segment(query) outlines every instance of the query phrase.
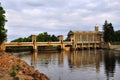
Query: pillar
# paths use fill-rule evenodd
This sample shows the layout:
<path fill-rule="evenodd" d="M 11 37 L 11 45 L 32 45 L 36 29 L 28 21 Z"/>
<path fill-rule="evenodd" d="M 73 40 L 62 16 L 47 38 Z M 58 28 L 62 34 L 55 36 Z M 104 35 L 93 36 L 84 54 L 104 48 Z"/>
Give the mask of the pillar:
<path fill-rule="evenodd" d="M 94 39 L 94 47 L 96 50 L 96 42 L 97 38 L 96 33 L 95 31 L 94 36 L 95 34 Z"/>
<path fill-rule="evenodd" d="M 94 47 L 94 39 L 95 41 L 94 36 L 94 32 L 93 32 L 92 36 L 93 40 L 92 38 L 93 49 Z"/>
<path fill-rule="evenodd" d="M 59 42 L 61 42 L 62 44 L 63 40 L 63 35 L 59 35 L 58 38 Z"/>
<path fill-rule="evenodd" d="M 32 39 L 33 45 L 33 51 L 35 51 L 36 53 L 37 49 L 36 39 L 36 35 L 32 35 Z"/>
<path fill-rule="evenodd" d="M 72 50 L 74 50 L 75 38 L 75 32 L 73 36 L 72 34 L 72 43 L 71 41 L 72 45 Z"/>
<path fill-rule="evenodd" d="M 80 32 L 80 41 L 81 47 L 79 48 L 82 48 L 82 36 Z"/>
<path fill-rule="evenodd" d="M 88 34 L 90 33 L 86 33 L 87 35 L 87 47 L 89 50 L 89 43 Z"/>
<path fill-rule="evenodd" d="M 89 36 L 88 37 L 89 33 L 87 33 L 87 41 L 88 49 L 90 49 L 90 44 L 89 46 L 90 43 L 88 38 Z"/>
<path fill-rule="evenodd" d="M 84 34 L 82 32 L 81 37 L 82 45 L 82 49 L 84 49 L 83 46 L 83 41 L 84 39 L 83 38 Z"/>
<path fill-rule="evenodd" d="M 77 41 L 76 36 L 77 38 L 77 34 L 75 34 L 74 37 L 74 49 L 75 51 L 77 46 L 76 45 Z"/>
<path fill-rule="evenodd" d="M 63 35 L 59 35 L 58 38 L 58 39 L 61 44 L 61 50 L 64 49 L 63 40 Z"/>
<path fill-rule="evenodd" d="M 80 35 L 80 42 L 82 42 L 81 33 Z"/>

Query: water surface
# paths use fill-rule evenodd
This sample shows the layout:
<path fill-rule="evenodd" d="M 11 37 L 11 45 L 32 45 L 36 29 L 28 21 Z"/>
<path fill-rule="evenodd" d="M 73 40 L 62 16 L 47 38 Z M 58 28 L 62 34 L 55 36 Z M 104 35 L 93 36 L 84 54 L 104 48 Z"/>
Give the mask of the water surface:
<path fill-rule="evenodd" d="M 120 80 L 120 52 L 116 51 L 102 50 L 83 50 L 79 51 L 75 51 L 71 52 L 67 51 L 57 52 L 43 52 L 28 54 L 26 53 L 22 54 L 20 53 L 19 57 L 24 60 L 30 65 L 35 66 L 35 68 L 39 70 L 41 72 L 46 74 L 50 79 L 51 80 Z M 15 54 L 17 54 L 16 52 Z"/>

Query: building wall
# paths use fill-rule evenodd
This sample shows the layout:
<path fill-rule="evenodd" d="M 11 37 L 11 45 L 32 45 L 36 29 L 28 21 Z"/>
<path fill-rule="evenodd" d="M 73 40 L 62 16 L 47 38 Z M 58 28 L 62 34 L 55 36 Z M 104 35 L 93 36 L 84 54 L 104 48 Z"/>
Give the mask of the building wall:
<path fill-rule="evenodd" d="M 95 47 L 101 48 L 103 43 L 103 38 L 102 40 L 103 36 L 102 38 L 102 33 L 98 31 L 98 27 L 96 28 L 95 26 L 95 31 L 70 31 L 68 34 L 68 36 L 70 40 L 72 43 L 72 45 L 73 49 L 80 48 L 97 48 Z"/>
<path fill-rule="evenodd" d="M 69 36 L 71 41 L 77 42 L 90 41 L 100 41 L 101 39 L 99 38 L 101 38 L 98 32 L 73 32 L 73 34 Z"/>

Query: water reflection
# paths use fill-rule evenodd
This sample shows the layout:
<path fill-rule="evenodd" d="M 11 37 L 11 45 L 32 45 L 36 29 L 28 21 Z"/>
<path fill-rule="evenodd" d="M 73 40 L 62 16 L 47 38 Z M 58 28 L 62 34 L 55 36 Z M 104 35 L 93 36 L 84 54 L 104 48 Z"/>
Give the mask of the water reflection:
<path fill-rule="evenodd" d="M 34 66 L 36 69 L 37 59 L 37 55 L 38 53 L 36 51 L 32 54 L 31 59 L 31 66 Z"/>
<path fill-rule="evenodd" d="M 47 74 L 51 79 L 52 80 L 85 80 L 90 80 L 88 79 L 95 80 L 119 80 L 119 76 L 116 76 L 119 74 L 120 68 L 120 52 L 116 52 L 107 50 L 83 50 L 79 51 L 75 51 L 71 52 L 67 51 L 57 52 L 51 52 L 38 53 L 36 52 L 32 54 L 31 58 L 31 62 L 30 62 L 32 66 L 36 67 L 38 69 L 42 70 L 42 72 Z M 68 78 L 66 76 L 67 74 Z M 26 59 L 25 57 L 24 60 Z"/>
<path fill-rule="evenodd" d="M 109 80 L 110 77 L 114 77 L 115 67 L 116 63 L 115 54 L 111 54 L 113 53 L 110 51 L 106 51 L 104 55 L 104 61 L 105 71 L 107 78 L 107 80 Z"/>
<path fill-rule="evenodd" d="M 100 66 L 100 57 L 101 55 L 100 54 L 95 51 L 97 50 L 92 51 L 88 50 L 83 50 L 81 51 L 75 51 L 71 53 L 68 54 L 68 60 L 70 69 L 71 68 L 78 67 L 76 68 L 85 67 L 96 67 L 96 71 L 99 72 Z"/>

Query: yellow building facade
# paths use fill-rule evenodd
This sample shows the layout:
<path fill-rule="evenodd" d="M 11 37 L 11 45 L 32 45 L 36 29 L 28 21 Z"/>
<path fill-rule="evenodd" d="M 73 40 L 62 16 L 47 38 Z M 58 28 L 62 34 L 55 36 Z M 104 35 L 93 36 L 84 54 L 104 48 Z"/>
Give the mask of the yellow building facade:
<path fill-rule="evenodd" d="M 69 31 L 68 36 L 69 39 L 72 43 L 72 47 L 75 48 L 92 48 L 90 47 L 95 48 L 100 48 L 101 46 L 101 44 L 103 41 L 102 33 L 99 31 L 99 26 L 97 25 L 95 25 L 95 30 L 93 31 Z"/>

